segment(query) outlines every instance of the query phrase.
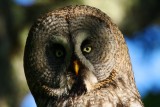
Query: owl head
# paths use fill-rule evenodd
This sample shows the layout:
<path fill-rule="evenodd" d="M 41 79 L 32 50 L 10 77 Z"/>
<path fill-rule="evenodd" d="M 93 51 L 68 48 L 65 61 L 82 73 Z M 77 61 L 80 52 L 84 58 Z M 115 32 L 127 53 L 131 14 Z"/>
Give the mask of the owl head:
<path fill-rule="evenodd" d="M 136 90 L 135 85 L 130 83 L 134 80 L 127 48 L 123 36 L 115 24 L 113 24 L 110 18 L 104 13 L 98 9 L 89 6 L 85 6 L 70 6 L 63 8 L 55 10 L 44 15 L 37 20 L 30 29 L 25 48 L 24 59 L 24 68 L 27 81 L 30 89 L 36 101 L 40 98 L 46 98 L 50 97 L 55 98 L 66 96 L 75 95 L 80 95 L 85 93 L 92 92 L 92 90 L 98 90 L 103 87 L 107 87 L 111 82 L 118 82 L 114 85 L 126 85 Z"/>

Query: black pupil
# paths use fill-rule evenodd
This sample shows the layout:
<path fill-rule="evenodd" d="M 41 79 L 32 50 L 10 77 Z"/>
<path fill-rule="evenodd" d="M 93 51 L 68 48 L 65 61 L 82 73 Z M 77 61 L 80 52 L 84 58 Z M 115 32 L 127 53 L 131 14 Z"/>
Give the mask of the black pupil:
<path fill-rule="evenodd" d="M 89 47 L 86 47 L 86 50 L 89 51 Z"/>
<path fill-rule="evenodd" d="M 64 53 L 60 50 L 59 49 L 56 53 L 57 58 L 58 57 L 61 57 L 63 54 Z"/>

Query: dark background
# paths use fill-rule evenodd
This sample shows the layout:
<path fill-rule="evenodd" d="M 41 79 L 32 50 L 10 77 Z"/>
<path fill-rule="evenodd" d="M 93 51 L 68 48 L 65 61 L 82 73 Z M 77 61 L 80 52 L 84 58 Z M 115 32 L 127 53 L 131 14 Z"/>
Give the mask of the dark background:
<path fill-rule="evenodd" d="M 25 104 L 28 100 L 24 100 L 25 96 L 28 95 L 29 91 L 25 78 L 24 74 L 23 65 L 23 53 L 26 39 L 30 27 L 37 17 L 44 13 L 60 7 L 67 6 L 65 5 L 85 4 L 96 7 L 100 9 L 109 15 L 113 20 L 113 22 L 117 24 L 122 32 L 125 36 L 129 49 L 133 66 L 134 74 L 135 72 L 136 83 L 140 92 L 142 96 L 145 107 L 160 107 L 160 44 L 160 0 L 105 0 L 0 0 L 0 107 L 26 107 Z M 23 102 L 23 104 L 20 103 Z"/>

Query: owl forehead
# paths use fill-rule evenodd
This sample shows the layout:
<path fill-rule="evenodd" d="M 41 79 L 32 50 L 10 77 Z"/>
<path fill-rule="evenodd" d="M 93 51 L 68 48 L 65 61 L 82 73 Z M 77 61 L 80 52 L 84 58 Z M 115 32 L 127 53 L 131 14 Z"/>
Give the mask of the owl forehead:
<path fill-rule="evenodd" d="M 74 32 L 81 31 L 95 32 L 99 30 L 102 30 L 104 28 L 109 28 L 105 22 L 104 24 L 104 21 L 94 16 L 85 15 L 81 15 L 68 18 L 67 18 L 60 16 L 60 17 L 53 15 L 54 16 L 49 16 L 44 19 L 42 20 L 44 21 L 39 20 L 42 22 L 39 23 L 38 21 L 37 24 L 35 24 L 39 26 L 36 26 L 37 30 L 37 31 L 41 31 L 40 30 L 44 32 L 46 31 L 48 33 L 70 33 L 70 35 L 74 33 Z"/>
<path fill-rule="evenodd" d="M 109 28 L 109 26 L 106 22 L 106 19 L 110 20 L 108 16 L 107 16 L 102 12 L 101 11 L 96 9 L 92 7 L 86 6 L 69 6 L 69 7 L 56 10 L 48 13 L 42 17 L 38 19 L 36 23 L 33 28 L 35 28 L 37 32 L 38 31 L 42 31 L 44 34 L 44 32 L 57 34 L 58 35 L 67 35 L 67 36 L 74 32 L 78 30 L 84 30 L 92 32 L 96 30 L 101 29 L 102 26 L 108 28 Z"/>
<path fill-rule="evenodd" d="M 106 30 L 110 30 L 109 29 L 105 23 L 103 21 L 96 17 L 87 15 L 83 15 L 79 16 L 77 15 L 73 17 L 67 18 L 60 16 L 56 16 L 55 14 L 50 16 L 49 16 L 43 19 L 43 21 L 39 20 L 42 22 L 37 24 L 38 25 L 35 29 L 35 35 L 39 36 L 40 38 L 51 39 L 53 38 L 55 41 L 59 41 L 57 40 L 60 39 L 60 42 L 65 40 L 66 38 L 66 41 L 71 41 L 75 44 L 79 44 L 84 40 L 87 38 L 95 36 L 99 36 L 103 35 L 104 37 L 104 33 L 108 31 Z M 49 37 L 46 37 L 47 36 Z"/>

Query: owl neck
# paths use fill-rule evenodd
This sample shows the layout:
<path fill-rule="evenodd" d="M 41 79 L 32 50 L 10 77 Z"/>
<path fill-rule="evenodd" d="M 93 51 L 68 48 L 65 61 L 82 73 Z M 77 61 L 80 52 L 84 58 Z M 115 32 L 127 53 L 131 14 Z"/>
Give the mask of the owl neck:
<path fill-rule="evenodd" d="M 107 85 L 108 85 L 114 82 L 114 80 L 116 76 L 116 71 L 113 69 L 109 76 L 110 77 L 108 77 L 105 79 L 101 81 L 99 81 L 96 85 L 95 83 L 94 89 L 99 89 L 106 86 Z"/>

